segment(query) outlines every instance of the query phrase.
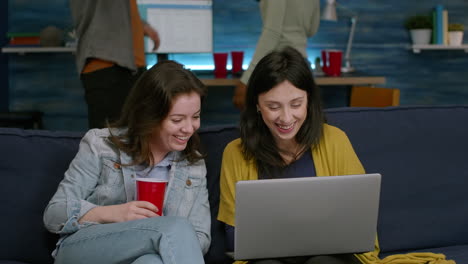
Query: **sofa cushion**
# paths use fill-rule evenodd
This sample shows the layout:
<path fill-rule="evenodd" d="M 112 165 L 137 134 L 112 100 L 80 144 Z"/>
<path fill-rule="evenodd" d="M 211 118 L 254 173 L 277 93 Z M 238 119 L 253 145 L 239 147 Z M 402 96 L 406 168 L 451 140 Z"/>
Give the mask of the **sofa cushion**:
<path fill-rule="evenodd" d="M 468 244 L 468 193 L 467 189 L 468 171 L 468 106 L 452 106 L 422 107 L 370 108 L 335 109 L 327 111 L 328 122 L 341 128 L 347 133 L 357 153 L 367 172 L 378 172 L 382 174 L 382 185 L 378 232 L 382 252 L 410 249 L 443 247 Z"/>
<path fill-rule="evenodd" d="M 44 228 L 42 218 L 45 207 L 56 190 L 57 186 L 69 164 L 78 150 L 78 144 L 82 134 L 78 133 L 24 130 L 8 128 L 0 128 L 0 166 L 2 181 L 0 187 L 2 210 L 2 218 L 0 226 L 0 259 L 5 259 L 36 263 L 52 263 L 51 254 L 58 237 L 50 233 Z"/>

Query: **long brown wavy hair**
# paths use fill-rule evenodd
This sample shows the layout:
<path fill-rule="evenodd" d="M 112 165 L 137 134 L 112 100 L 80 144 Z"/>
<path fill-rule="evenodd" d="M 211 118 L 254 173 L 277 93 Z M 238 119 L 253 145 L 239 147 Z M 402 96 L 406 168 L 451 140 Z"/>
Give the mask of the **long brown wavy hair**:
<path fill-rule="evenodd" d="M 181 94 L 186 94 L 194 92 L 198 94 L 202 101 L 206 94 L 206 88 L 202 82 L 190 71 L 186 69 L 180 64 L 174 61 L 167 60 L 158 63 L 147 71 L 145 71 L 135 84 L 129 94 L 123 107 L 120 119 L 113 123 L 107 125 L 111 134 L 109 139 L 115 146 L 129 155 L 133 160 L 131 164 L 125 164 L 123 165 L 153 164 L 154 160 L 151 152 L 150 145 L 151 136 L 167 116 L 170 111 L 172 104 L 174 98 Z M 200 140 L 196 131 L 188 141 L 187 146 L 182 152 L 182 159 L 186 159 L 192 163 L 204 157 L 198 152 Z M 118 135 L 112 133 L 112 128 L 123 128 L 127 130 L 122 134 Z"/>

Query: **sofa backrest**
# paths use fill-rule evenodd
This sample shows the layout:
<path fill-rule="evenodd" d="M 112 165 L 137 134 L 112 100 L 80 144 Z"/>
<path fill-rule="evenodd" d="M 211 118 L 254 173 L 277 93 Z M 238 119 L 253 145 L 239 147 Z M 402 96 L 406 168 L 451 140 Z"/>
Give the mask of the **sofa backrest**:
<path fill-rule="evenodd" d="M 205 160 L 207 168 L 207 184 L 211 213 L 211 233 L 212 239 L 209 252 L 205 256 L 205 264 L 211 264 L 232 263 L 225 253 L 226 252 L 225 241 L 225 232 L 224 226 L 221 222 L 217 221 L 217 217 L 219 206 L 219 195 L 220 191 L 219 187 L 219 183 L 222 155 L 226 145 L 233 140 L 239 137 L 239 131 L 237 126 L 221 126 L 217 127 L 212 127 L 205 129 L 201 129 L 199 133 L 202 144 L 202 150 L 206 155 Z"/>
<path fill-rule="evenodd" d="M 382 183 L 378 233 L 381 248 L 383 252 L 424 248 L 433 248 L 454 245 L 468 244 L 468 106 L 450 106 L 422 107 L 362 108 L 333 109 L 326 112 L 329 123 L 338 127 L 346 132 L 367 172 L 378 172 L 382 174 Z"/>
<path fill-rule="evenodd" d="M 327 110 L 326 115 L 329 123 L 343 129 L 348 135 L 367 172 L 379 172 L 383 175 L 378 232 L 382 252 L 463 244 L 468 244 L 468 182 L 468 137 L 468 106 L 445 107 L 348 108 Z M 0 223 L 0 259 L 14 260 L 35 263 L 53 263 L 50 254 L 55 246 L 57 237 L 47 232 L 42 223 L 42 214 L 69 164 L 77 152 L 82 133 L 24 130 L 0 127 L 0 186 L 2 219 Z M 222 155 L 225 145 L 240 135 L 236 126 L 219 126 L 199 130 L 203 149 L 206 154 L 207 176 L 212 219 L 212 242 L 210 250 L 205 257 L 206 263 L 228 263 L 224 243 L 224 226 L 216 220 L 219 204 L 219 175 Z"/>
<path fill-rule="evenodd" d="M 68 166 L 78 150 L 78 146 L 82 133 L 58 132 L 35 130 L 25 130 L 9 128 L 0 128 L 0 175 L 1 179 L 0 190 L 0 202 L 2 217 L 0 221 L 0 260 L 14 260 L 32 263 L 53 263 L 51 253 L 54 248 L 58 237 L 50 233 L 44 228 L 42 218 L 43 212 L 47 204 L 54 193 Z"/>

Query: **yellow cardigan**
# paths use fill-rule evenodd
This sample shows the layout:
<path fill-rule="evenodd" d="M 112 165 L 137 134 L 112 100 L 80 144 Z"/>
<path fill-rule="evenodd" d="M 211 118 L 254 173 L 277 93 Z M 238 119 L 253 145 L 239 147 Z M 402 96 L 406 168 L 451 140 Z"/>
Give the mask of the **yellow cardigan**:
<path fill-rule="evenodd" d="M 348 138 L 344 132 L 338 128 L 324 124 L 323 137 L 317 146 L 311 149 L 314 164 L 317 176 L 327 176 L 342 175 L 363 174 L 365 171 L 355 152 Z M 237 181 L 246 180 L 256 180 L 258 177 L 256 166 L 253 161 L 246 161 L 243 156 L 241 150 L 241 139 L 236 139 L 228 144 L 225 149 L 223 154 L 220 181 L 220 203 L 218 216 L 218 220 L 235 227 L 235 185 Z M 375 250 L 371 252 L 355 255 L 363 264 L 417 264 L 421 263 L 440 264 L 456 264 L 452 261 L 445 261 L 445 257 L 441 254 L 425 253 L 415 253 L 390 256 L 382 260 L 377 257 L 380 251 L 377 239 L 376 238 Z M 236 261 L 235 264 L 249 263 L 247 261 Z"/>

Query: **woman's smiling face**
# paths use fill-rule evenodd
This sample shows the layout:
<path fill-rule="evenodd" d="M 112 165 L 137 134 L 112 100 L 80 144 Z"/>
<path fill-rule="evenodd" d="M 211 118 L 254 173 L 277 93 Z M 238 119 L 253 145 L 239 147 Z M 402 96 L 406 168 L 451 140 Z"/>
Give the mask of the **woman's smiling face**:
<path fill-rule="evenodd" d="M 257 107 L 261 114 L 263 120 L 275 139 L 277 145 L 282 147 L 293 146 L 296 144 L 295 137 L 307 116 L 307 92 L 296 87 L 293 84 L 286 80 L 266 92 L 259 95 Z"/>
<path fill-rule="evenodd" d="M 158 128 L 153 136 L 152 144 L 158 151 L 166 154 L 172 151 L 181 151 L 185 149 L 190 138 L 200 126 L 200 120 L 201 102 L 200 95 L 194 92 L 191 93 L 178 95 L 173 100 L 171 110 Z"/>

